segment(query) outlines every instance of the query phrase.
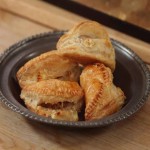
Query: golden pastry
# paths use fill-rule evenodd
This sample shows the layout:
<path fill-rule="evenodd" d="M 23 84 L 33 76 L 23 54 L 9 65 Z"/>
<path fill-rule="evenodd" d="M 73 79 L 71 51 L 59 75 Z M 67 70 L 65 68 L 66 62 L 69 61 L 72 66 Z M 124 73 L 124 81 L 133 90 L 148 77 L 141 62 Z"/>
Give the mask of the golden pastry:
<path fill-rule="evenodd" d="M 79 76 L 81 72 L 81 69 L 77 63 L 75 63 L 71 60 L 62 56 L 56 51 L 51 51 L 40 55 L 40 56 L 37 57 L 32 59 L 26 63 L 23 67 L 21 67 L 17 73 L 17 78 L 22 89 L 25 85 L 27 85 L 32 84 L 43 80 L 54 79 L 66 80 L 73 81 L 77 81 L 79 80 Z"/>
<path fill-rule="evenodd" d="M 102 64 L 97 63 L 99 64 L 90 65 L 85 68 L 82 73 L 80 77 L 80 82 L 81 86 L 84 90 L 85 94 L 85 101 L 86 105 L 85 112 L 85 120 L 87 120 L 100 119 L 113 113 L 117 111 L 123 106 L 125 98 L 123 91 L 118 87 L 116 87 L 113 83 L 113 76 L 110 69 Z"/>
<path fill-rule="evenodd" d="M 39 56 L 32 59 L 19 69 L 16 75 L 20 86 L 22 89 L 20 97 L 24 101 L 27 108 L 41 116 L 49 117 L 53 119 L 72 121 L 78 121 L 79 119 L 78 115 L 85 100 L 85 120 L 101 119 L 102 118 L 118 111 L 123 105 L 125 100 L 125 96 L 122 90 L 118 87 L 113 84 L 113 77 L 112 72 L 115 68 L 115 52 L 108 35 L 106 31 L 101 24 L 93 21 L 84 21 L 75 26 L 68 32 L 62 36 L 59 40 L 57 44 L 57 50 L 44 53 Z M 82 72 L 82 66 L 86 66 Z M 80 87 L 78 82 L 80 78 Z"/>
<path fill-rule="evenodd" d="M 93 63 L 99 62 L 104 64 L 112 69 L 112 72 L 115 68 L 115 52 L 108 35 L 106 31 L 103 27 L 103 26 L 96 22 L 92 21 L 87 21 L 80 23 L 72 29 L 67 33 L 60 38 L 57 44 L 57 48 L 61 54 L 62 53 L 65 56 L 69 58 L 74 59 L 75 61 L 80 63 L 86 65 Z"/>
<path fill-rule="evenodd" d="M 32 111 L 40 115 L 53 118 L 53 119 L 57 119 L 73 121 L 77 121 L 78 119 L 78 112 L 79 112 L 83 102 L 83 98 L 82 100 L 84 94 L 82 89 L 77 82 L 66 81 L 62 81 L 57 79 L 49 79 L 51 80 L 37 82 L 31 85 L 28 85 L 23 88 L 20 96 L 24 101 L 27 107 Z"/>

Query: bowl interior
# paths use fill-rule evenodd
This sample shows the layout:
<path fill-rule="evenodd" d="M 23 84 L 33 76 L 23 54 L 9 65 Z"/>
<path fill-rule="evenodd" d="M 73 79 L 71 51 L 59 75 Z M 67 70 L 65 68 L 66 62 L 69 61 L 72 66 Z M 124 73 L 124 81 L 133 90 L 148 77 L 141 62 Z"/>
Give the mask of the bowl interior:
<path fill-rule="evenodd" d="M 37 56 L 42 53 L 52 50 L 56 50 L 56 44 L 61 34 L 48 34 L 45 36 L 37 38 L 33 38 L 33 39 L 23 43 L 20 47 L 19 45 L 14 46 L 13 50 L 9 51 L 5 58 L 1 63 L 0 68 L 1 72 L 0 77 L 0 89 L 6 99 L 13 105 L 14 105 L 19 108 L 23 111 L 30 113 L 33 113 L 26 109 L 26 108 L 23 102 L 19 97 L 20 93 L 20 88 L 17 81 L 16 77 L 16 73 L 20 67 L 26 63 L 26 62 L 32 58 Z M 120 45 L 114 40 L 112 40 L 112 43 L 115 49 L 116 55 L 116 69 L 114 73 L 114 83 L 121 88 L 124 92 L 126 96 L 126 102 L 124 106 L 121 110 L 114 114 L 110 116 L 100 120 L 98 120 L 102 122 L 119 116 L 131 110 L 142 98 L 145 93 L 146 89 L 146 85 L 147 79 L 146 81 L 145 73 L 138 61 L 134 57 L 132 52 L 130 52 L 127 48 Z M 50 118 L 46 118 L 47 120 Z"/>

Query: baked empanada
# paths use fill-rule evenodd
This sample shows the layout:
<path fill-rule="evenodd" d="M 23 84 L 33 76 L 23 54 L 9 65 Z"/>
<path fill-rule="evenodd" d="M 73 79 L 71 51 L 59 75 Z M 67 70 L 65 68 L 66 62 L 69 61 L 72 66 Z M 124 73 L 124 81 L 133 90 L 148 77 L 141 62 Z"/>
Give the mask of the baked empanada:
<path fill-rule="evenodd" d="M 123 106 L 125 98 L 123 91 L 118 87 L 116 87 L 113 83 L 113 76 L 110 69 L 102 64 L 93 64 L 95 65 L 90 65 L 85 68 L 82 73 L 80 77 L 80 82 L 81 86 L 84 90 L 85 94 L 85 101 L 86 105 L 85 112 L 85 120 L 87 120 L 100 119 L 113 113 L 117 111 Z"/>
<path fill-rule="evenodd" d="M 40 115 L 41 115 L 55 119 L 68 120 L 73 121 L 77 121 L 78 119 L 78 113 L 83 103 L 83 99 L 82 99 L 84 94 L 82 89 L 77 82 L 66 81 L 62 81 L 57 79 L 49 79 L 51 80 L 37 82 L 31 85 L 28 85 L 23 88 L 20 96 L 24 101 L 27 107 L 34 112 Z"/>
<path fill-rule="evenodd" d="M 92 21 L 86 21 L 79 24 L 72 29 L 67 33 L 60 38 L 57 44 L 57 48 L 61 54 L 62 53 L 65 56 L 69 58 L 74 59 L 75 61 L 80 63 L 86 65 L 93 63 L 99 62 L 104 64 L 112 69 L 112 72 L 115 68 L 115 52 L 108 35 L 105 29 L 99 23 Z"/>
<path fill-rule="evenodd" d="M 62 56 L 56 51 L 51 51 L 40 55 L 40 56 L 34 58 L 29 61 L 22 67 L 21 67 L 17 73 L 17 78 L 22 89 L 25 85 L 27 85 L 32 84 L 43 80 L 54 79 L 66 80 L 71 81 L 77 81 L 79 80 L 79 76 L 81 72 L 81 69 L 78 64 L 69 59 Z"/>

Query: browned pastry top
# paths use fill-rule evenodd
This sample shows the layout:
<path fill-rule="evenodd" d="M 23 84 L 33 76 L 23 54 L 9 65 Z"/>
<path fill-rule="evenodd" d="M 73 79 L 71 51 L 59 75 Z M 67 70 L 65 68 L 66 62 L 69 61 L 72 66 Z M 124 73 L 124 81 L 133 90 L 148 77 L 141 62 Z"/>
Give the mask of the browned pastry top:
<path fill-rule="evenodd" d="M 26 85 L 32 84 L 41 81 L 51 79 L 56 79 L 73 81 L 77 81 L 79 80 L 79 76 L 81 72 L 81 69 L 77 63 L 75 63 L 71 60 L 62 56 L 56 50 L 54 51 L 47 52 L 36 57 L 27 62 L 24 66 L 21 67 L 17 73 L 17 77 L 20 85 L 22 88 Z"/>
<path fill-rule="evenodd" d="M 65 116 L 67 119 L 70 112 L 70 117 L 69 121 L 71 118 L 71 114 L 73 115 L 72 117 L 72 121 L 74 117 L 75 119 L 74 121 L 78 120 L 78 112 L 79 112 L 83 102 L 83 100 L 82 98 L 84 94 L 82 89 L 77 82 L 66 81 L 62 81 L 57 79 L 51 79 L 46 81 L 42 81 L 32 84 L 33 85 L 28 85 L 23 88 L 21 92 L 21 97 L 25 102 L 28 108 L 37 113 L 40 115 L 43 115 L 51 117 L 54 119 L 60 118 L 59 114 L 60 115 L 64 114 L 63 118 L 61 119 L 66 120 Z M 64 115 L 66 114 L 67 116 Z M 68 112 L 68 116 L 67 114 Z"/>
<path fill-rule="evenodd" d="M 103 27 L 103 26 L 98 23 L 94 21 L 86 21 L 80 23 L 74 27 L 60 38 L 57 44 L 57 48 L 63 55 L 76 61 L 82 64 L 86 65 L 98 62 L 103 63 L 114 71 L 115 67 L 115 54 L 114 49 L 112 45 L 108 35 L 106 31 Z"/>
<path fill-rule="evenodd" d="M 88 120 L 99 119 L 109 115 L 117 111 L 121 108 L 124 103 L 125 97 L 123 92 L 120 88 L 115 86 L 112 81 L 113 76 L 110 69 L 102 64 L 96 64 L 88 66 L 83 70 L 83 71 L 80 77 L 80 82 L 81 86 L 84 90 L 85 94 L 85 100 L 86 104 L 85 113 L 85 119 Z"/>

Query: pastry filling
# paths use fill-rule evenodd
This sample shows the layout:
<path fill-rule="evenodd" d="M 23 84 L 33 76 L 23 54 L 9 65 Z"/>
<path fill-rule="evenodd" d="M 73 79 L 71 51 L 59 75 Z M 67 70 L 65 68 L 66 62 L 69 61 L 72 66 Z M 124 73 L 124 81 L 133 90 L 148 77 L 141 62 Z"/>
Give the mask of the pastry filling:
<path fill-rule="evenodd" d="M 41 103 L 40 106 L 43 107 L 51 109 L 56 109 L 54 110 L 61 109 L 65 109 L 63 108 L 67 109 L 70 109 L 74 107 L 76 105 L 72 102 L 65 101 L 63 102 L 59 102 L 55 104 L 46 103 L 48 104 L 45 103 Z"/>

